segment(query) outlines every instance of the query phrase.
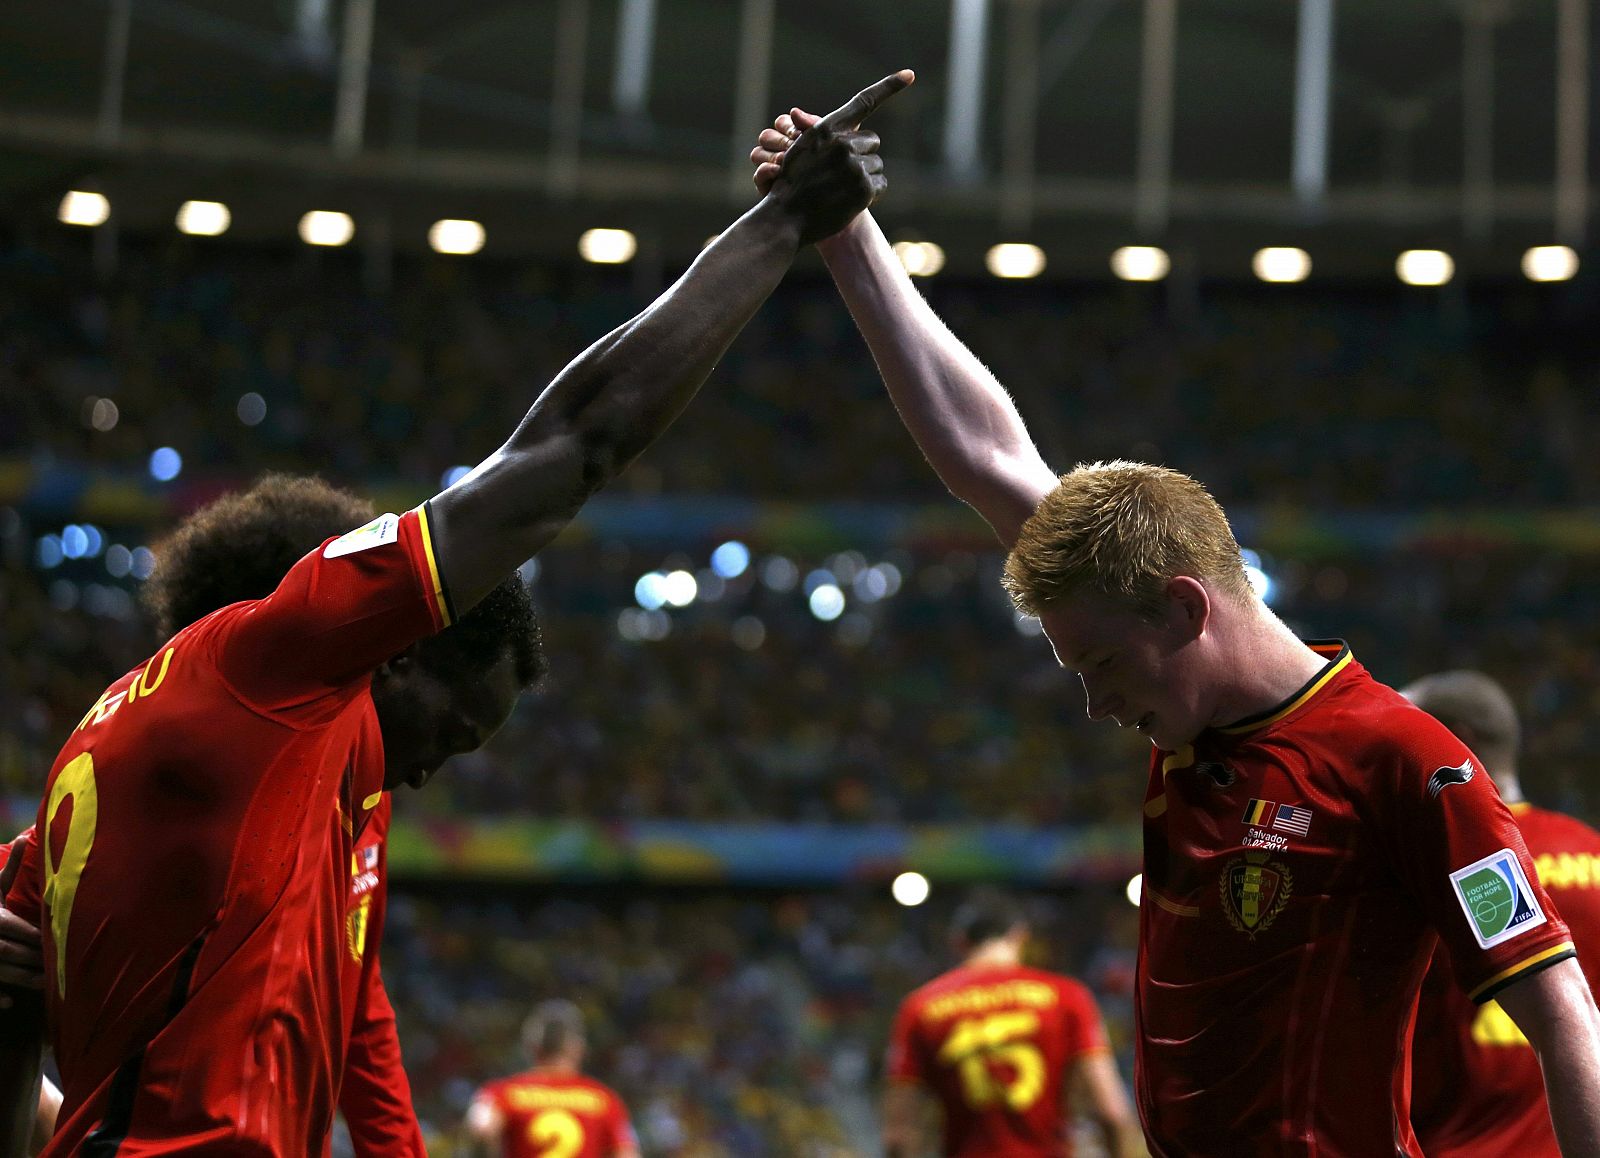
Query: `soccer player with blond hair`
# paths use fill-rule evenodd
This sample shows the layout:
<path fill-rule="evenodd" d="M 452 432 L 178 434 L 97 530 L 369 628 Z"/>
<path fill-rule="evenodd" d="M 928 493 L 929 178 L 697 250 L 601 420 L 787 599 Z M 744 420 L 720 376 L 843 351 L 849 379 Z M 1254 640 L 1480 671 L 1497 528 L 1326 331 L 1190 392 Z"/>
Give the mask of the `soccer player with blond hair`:
<path fill-rule="evenodd" d="M 1562 921 L 1542 888 L 1515 821 L 1466 746 L 1431 717 L 1371 677 L 1341 641 L 1304 644 L 1249 590 L 1240 551 L 1221 508 L 1197 481 L 1159 466 L 1120 462 L 1083 465 L 1059 476 L 1045 464 L 1007 392 L 921 298 L 869 212 L 819 248 L 907 427 L 946 486 L 985 517 L 1009 551 L 1004 580 L 1019 609 L 1038 616 L 1060 662 L 1081 675 L 1091 718 L 1138 728 L 1154 746 L 1143 800 L 1144 875 L 1136 1001 L 1136 1102 L 1154 1155 L 1421 1155 L 1409 1123 L 1409 1028 L 1422 976 L 1439 941 L 1473 1000 L 1497 999 L 1535 1047 L 1564 1154 L 1600 1155 L 1600 1019 Z M 788 142 L 815 119 L 798 108 L 764 132 L 752 156 L 758 188 L 782 173 Z"/>

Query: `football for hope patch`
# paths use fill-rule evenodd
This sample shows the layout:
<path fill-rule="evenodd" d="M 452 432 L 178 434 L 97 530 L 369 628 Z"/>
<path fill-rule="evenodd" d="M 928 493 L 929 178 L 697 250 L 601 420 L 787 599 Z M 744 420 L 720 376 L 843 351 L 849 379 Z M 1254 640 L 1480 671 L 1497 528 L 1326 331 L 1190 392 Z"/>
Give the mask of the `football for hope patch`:
<path fill-rule="evenodd" d="M 347 533 L 328 543 L 323 552 L 323 558 L 333 559 L 398 541 L 399 516 L 387 512 L 362 527 Z"/>
<path fill-rule="evenodd" d="M 1515 854 L 1509 849 L 1502 850 L 1451 873 L 1450 881 L 1480 947 L 1488 949 L 1545 923 L 1547 919 Z"/>

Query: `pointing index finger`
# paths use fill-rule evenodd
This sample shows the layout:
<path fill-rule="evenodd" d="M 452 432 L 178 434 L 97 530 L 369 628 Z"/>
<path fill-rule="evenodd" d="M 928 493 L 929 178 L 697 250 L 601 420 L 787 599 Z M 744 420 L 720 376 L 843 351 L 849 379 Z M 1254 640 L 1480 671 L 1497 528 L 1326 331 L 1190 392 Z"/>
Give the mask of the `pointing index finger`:
<path fill-rule="evenodd" d="M 822 119 L 821 126 L 829 130 L 855 129 L 881 104 L 913 83 L 916 75 L 909 69 L 903 69 L 884 78 L 856 94 L 851 100 Z"/>

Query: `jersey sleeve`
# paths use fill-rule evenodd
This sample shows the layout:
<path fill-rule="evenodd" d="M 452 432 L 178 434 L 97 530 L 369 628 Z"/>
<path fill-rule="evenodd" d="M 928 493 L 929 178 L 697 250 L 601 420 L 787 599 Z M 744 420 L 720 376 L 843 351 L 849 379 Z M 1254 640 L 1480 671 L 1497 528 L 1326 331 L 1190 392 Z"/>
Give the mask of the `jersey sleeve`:
<path fill-rule="evenodd" d="M 325 544 L 299 561 L 267 598 L 233 607 L 222 613 L 210 636 L 216 665 L 235 694 L 256 710 L 287 713 L 350 687 L 415 642 L 448 626 L 453 617 L 434 551 L 428 504 L 401 515 L 388 514 Z"/>
<path fill-rule="evenodd" d="M 887 1056 L 886 1075 L 891 1082 L 925 1082 L 927 1078 L 925 1060 L 916 1037 L 916 1027 L 920 1006 L 914 999 L 908 998 L 901 1004 L 892 1027 Z"/>
<path fill-rule="evenodd" d="M 371 947 L 372 968 L 362 986 L 347 1053 L 340 1102 L 357 1158 L 425 1158 L 426 1150 L 412 1103 L 409 1083 L 403 1067 L 394 1012 L 376 966 L 377 947 Z"/>
<path fill-rule="evenodd" d="M 1100 1011 L 1092 994 L 1086 986 L 1067 978 L 1062 984 L 1060 991 L 1063 1007 L 1065 1027 L 1065 1056 L 1070 1060 L 1085 1054 L 1109 1051 L 1109 1045 Z"/>
<path fill-rule="evenodd" d="M 41 921 L 42 854 L 35 836 L 35 828 L 31 826 L 1 848 L 0 869 L 10 870 L 12 858 L 21 858 L 3 899 L 4 907 L 36 928 Z"/>
<path fill-rule="evenodd" d="M 1502 989 L 1533 972 L 1575 955 L 1569 932 L 1541 885 L 1517 824 L 1476 757 L 1456 737 L 1425 712 L 1409 708 L 1394 732 L 1401 735 L 1388 762 L 1392 779 L 1380 819 L 1391 854 L 1404 883 L 1438 933 L 1464 990 L 1477 1002 L 1487 1001 Z"/>

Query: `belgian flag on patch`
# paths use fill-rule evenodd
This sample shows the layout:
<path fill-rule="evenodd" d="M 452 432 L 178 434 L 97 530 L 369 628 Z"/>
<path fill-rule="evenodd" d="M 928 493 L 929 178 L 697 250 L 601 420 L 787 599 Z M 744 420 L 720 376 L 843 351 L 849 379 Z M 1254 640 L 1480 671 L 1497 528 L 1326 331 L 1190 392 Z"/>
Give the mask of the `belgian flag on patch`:
<path fill-rule="evenodd" d="M 1264 825 L 1269 824 L 1279 807 L 1276 803 L 1268 800 L 1252 798 L 1248 802 L 1243 817 L 1243 822 L 1249 825 Z"/>

